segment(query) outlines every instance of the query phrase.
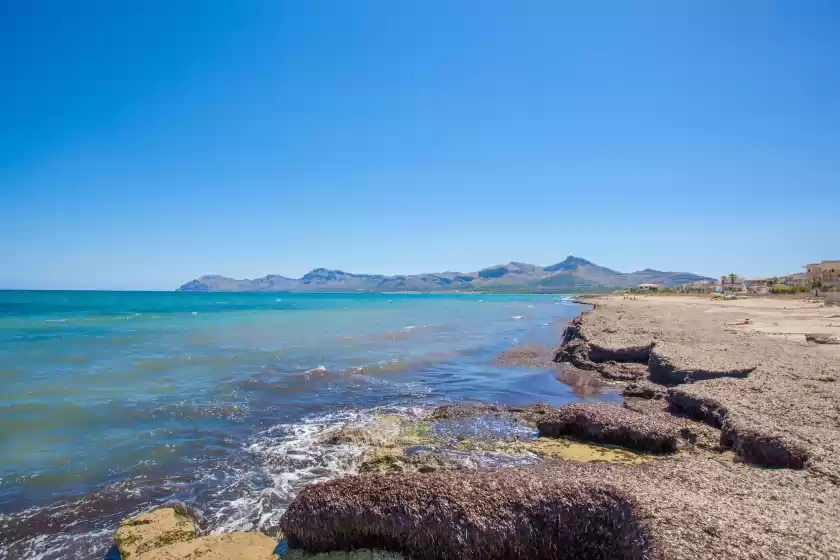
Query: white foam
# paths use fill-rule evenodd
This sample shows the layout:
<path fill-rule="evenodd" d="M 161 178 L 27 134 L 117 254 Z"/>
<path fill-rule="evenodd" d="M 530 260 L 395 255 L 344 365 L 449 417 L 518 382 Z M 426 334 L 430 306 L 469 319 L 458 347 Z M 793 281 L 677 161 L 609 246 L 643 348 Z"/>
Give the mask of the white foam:
<path fill-rule="evenodd" d="M 326 366 L 322 365 L 320 365 L 306 371 L 305 373 L 309 374 L 310 373 L 315 373 L 326 372 L 327 370 Z"/>
<path fill-rule="evenodd" d="M 327 434 L 348 423 L 362 425 L 373 422 L 382 409 L 367 409 L 310 416 L 292 424 L 280 424 L 257 434 L 245 446 L 259 467 L 260 472 L 242 472 L 238 479 L 219 493 L 234 485 L 242 489 L 239 496 L 214 512 L 218 532 L 269 528 L 276 524 L 290 502 L 303 487 L 312 483 L 331 479 L 356 472 L 364 448 L 350 444 L 325 444 Z M 416 417 L 428 413 L 427 409 L 420 407 L 392 408 L 387 413 Z"/>
<path fill-rule="evenodd" d="M 514 320 L 520 320 L 524 318 L 524 316 L 518 315 L 516 316 L 512 316 L 511 319 Z"/>

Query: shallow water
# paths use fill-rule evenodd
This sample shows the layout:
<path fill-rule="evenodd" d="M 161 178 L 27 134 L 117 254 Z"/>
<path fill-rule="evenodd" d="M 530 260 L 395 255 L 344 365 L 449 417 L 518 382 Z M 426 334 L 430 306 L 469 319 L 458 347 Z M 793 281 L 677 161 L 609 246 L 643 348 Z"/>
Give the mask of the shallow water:
<path fill-rule="evenodd" d="M 563 296 L 358 294 L 237 294 L 92 292 L 0 292 L 0 545 L 1 558 L 103 558 L 118 519 L 154 504 L 178 498 L 197 506 L 219 531 L 270 527 L 303 484 L 341 474 L 359 452 L 348 446 L 323 446 L 317 436 L 328 427 L 387 409 L 402 415 L 420 414 L 438 403 L 467 400 L 516 404 L 544 401 L 554 405 L 579 400 L 571 388 L 557 381 L 553 371 L 495 365 L 495 357 L 510 346 L 557 343 L 565 323 L 582 309 Z"/>

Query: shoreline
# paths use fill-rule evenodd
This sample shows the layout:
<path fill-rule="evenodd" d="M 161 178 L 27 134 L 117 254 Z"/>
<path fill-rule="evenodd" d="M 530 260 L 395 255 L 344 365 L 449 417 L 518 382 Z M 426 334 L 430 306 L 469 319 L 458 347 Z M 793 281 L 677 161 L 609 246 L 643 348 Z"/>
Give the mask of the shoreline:
<path fill-rule="evenodd" d="M 513 546 L 520 556 L 542 557 L 551 549 L 555 558 L 597 550 L 612 557 L 728 558 L 828 557 L 840 553 L 840 435 L 836 429 L 840 345 L 813 342 L 801 331 L 816 330 L 830 343 L 840 321 L 824 306 L 787 300 L 711 300 L 703 297 L 576 296 L 575 303 L 591 305 L 568 325 L 554 364 L 624 386 L 624 404 L 546 406 L 535 413 L 514 407 L 471 406 L 457 412 L 459 418 L 514 418 L 535 425 L 540 437 L 534 442 L 579 442 L 593 446 L 597 453 L 649 444 L 656 459 L 630 463 L 581 461 L 580 456 L 543 454 L 543 460 L 533 465 L 475 471 L 428 456 L 421 461 L 394 446 L 395 432 L 368 447 L 377 454 L 373 474 L 348 476 L 308 486 L 292 503 L 279 525 L 297 557 L 302 551 L 323 552 L 359 548 L 391 550 L 376 557 L 398 558 L 397 551 L 412 558 L 435 558 L 469 551 L 475 558 L 511 557 Z M 404 493 L 406 487 L 422 501 L 448 494 L 461 511 L 450 523 L 472 527 L 468 549 L 436 520 L 453 512 L 430 510 L 401 520 L 396 534 L 387 519 L 413 502 Z M 536 534 L 551 518 L 539 518 L 545 507 L 565 516 L 588 504 L 589 523 L 602 527 L 598 538 L 574 524 L 553 526 L 549 536 Z M 535 486 L 538 490 L 533 497 L 499 489 L 498 484 Z M 526 523 L 516 513 L 534 508 L 528 522 L 515 533 L 505 533 L 508 523 Z M 511 453 L 511 445 L 493 441 L 488 449 Z M 524 446 L 513 451 L 533 454 L 537 448 Z M 472 488 L 466 495 L 455 491 L 460 484 Z M 353 437 L 371 438 L 365 429 Z M 439 442 L 421 439 L 416 441 L 431 446 Z M 480 505 L 484 502 L 496 504 L 491 511 Z M 398 449 L 382 457 L 382 449 Z M 557 556 L 558 545 L 569 551 Z"/>

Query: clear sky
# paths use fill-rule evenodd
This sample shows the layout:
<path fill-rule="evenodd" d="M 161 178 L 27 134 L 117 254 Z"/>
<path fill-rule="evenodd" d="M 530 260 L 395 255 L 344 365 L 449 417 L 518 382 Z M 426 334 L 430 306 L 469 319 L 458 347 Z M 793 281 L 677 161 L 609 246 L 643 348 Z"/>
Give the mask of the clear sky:
<path fill-rule="evenodd" d="M 648 267 L 719 274 L 774 275 L 800 271 L 803 264 L 840 255 L 840 3 L 831 0 L 659 2 L 539 1 L 228 1 L 0 0 L 0 288 L 171 289 L 203 273 L 255 278 L 272 272 L 296 277 L 317 266 L 369 273 L 414 273 L 447 270 L 468 271 L 511 260 L 550 265 L 571 253 L 624 272 Z"/>

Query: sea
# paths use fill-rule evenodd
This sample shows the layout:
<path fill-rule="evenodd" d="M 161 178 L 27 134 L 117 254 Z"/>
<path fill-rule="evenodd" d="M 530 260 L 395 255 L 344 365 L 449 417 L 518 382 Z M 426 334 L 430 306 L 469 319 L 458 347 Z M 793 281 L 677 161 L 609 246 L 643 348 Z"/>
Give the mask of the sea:
<path fill-rule="evenodd" d="M 565 324 L 585 308 L 564 295 L 215 293 L 42 291 L 1 291 L 0 296 L 0 559 L 105 559 L 119 520 L 159 504 L 178 501 L 198 508 L 214 532 L 272 528 L 302 486 L 346 474 L 360 451 L 347 445 L 325 445 L 319 436 L 330 428 L 381 413 L 420 416 L 441 403 L 484 402 L 519 405 L 542 401 L 557 405 L 588 399 L 618 399 L 613 393 L 588 395 L 560 381 L 552 368 L 500 365 L 496 358 L 509 348 L 558 346 Z"/>

